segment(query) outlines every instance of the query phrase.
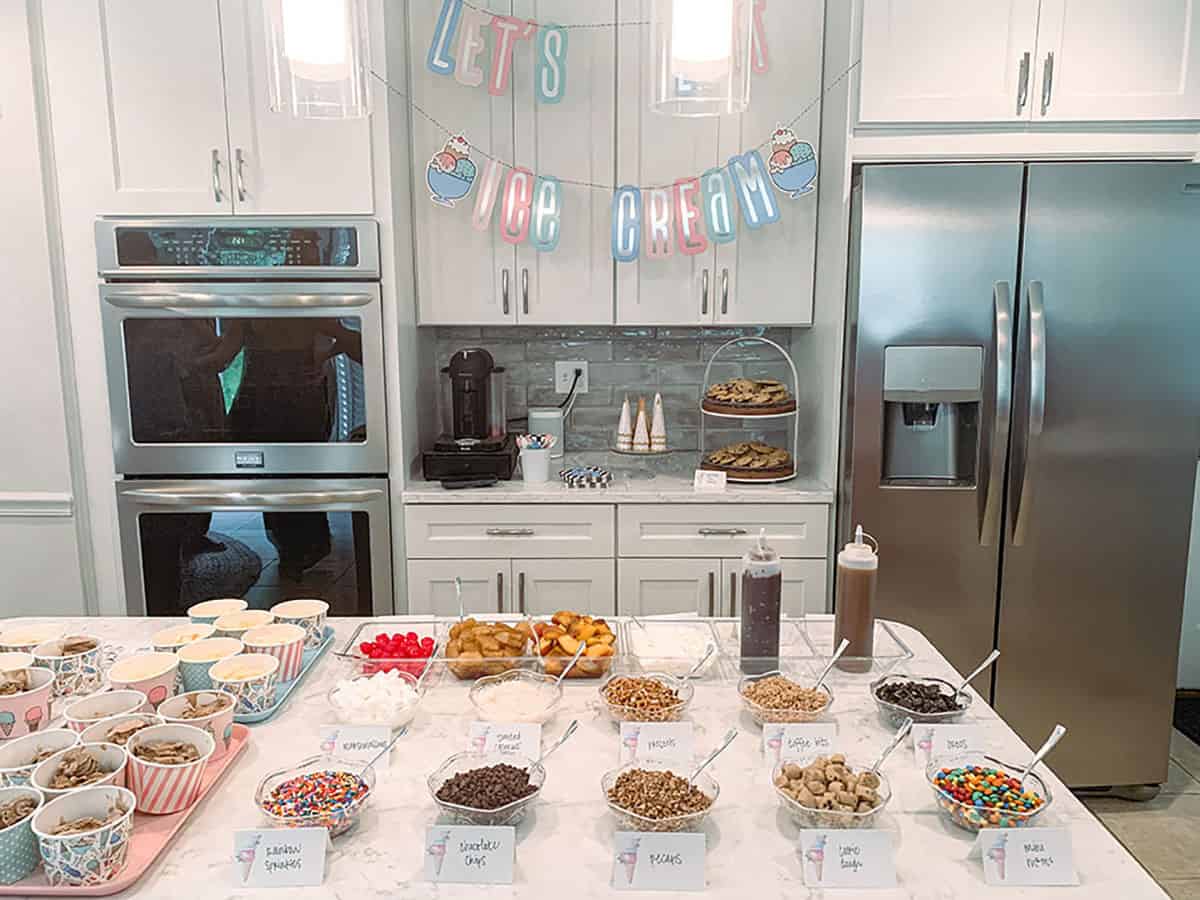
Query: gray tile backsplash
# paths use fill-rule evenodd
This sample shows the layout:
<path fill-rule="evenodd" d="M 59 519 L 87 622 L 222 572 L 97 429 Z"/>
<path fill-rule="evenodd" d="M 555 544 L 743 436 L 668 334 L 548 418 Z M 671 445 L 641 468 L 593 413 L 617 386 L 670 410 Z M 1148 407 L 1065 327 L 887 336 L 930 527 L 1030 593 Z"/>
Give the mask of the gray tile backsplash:
<path fill-rule="evenodd" d="M 605 450 L 614 444 L 621 402 L 627 394 L 634 405 L 639 394 L 650 404 L 656 391 L 663 395 L 670 447 L 679 450 L 697 450 L 700 424 L 699 402 L 704 388 L 704 367 L 717 348 L 734 337 L 765 336 L 789 349 L 792 331 L 786 328 L 616 327 L 454 327 L 434 327 L 437 366 L 444 366 L 454 351 L 469 346 L 482 346 L 507 370 L 509 419 L 524 417 L 529 406 L 559 405 L 566 396 L 555 393 L 553 384 L 554 360 L 584 359 L 589 362 L 589 394 L 580 395 L 568 420 L 566 444 L 570 451 Z M 776 351 L 760 343 L 730 347 L 712 370 L 711 380 L 720 381 L 744 375 L 790 381 L 790 374 Z M 753 437 L 787 445 L 777 419 L 770 429 L 724 425 L 709 438 L 709 447 Z M 733 420 L 710 420 L 710 427 Z"/>

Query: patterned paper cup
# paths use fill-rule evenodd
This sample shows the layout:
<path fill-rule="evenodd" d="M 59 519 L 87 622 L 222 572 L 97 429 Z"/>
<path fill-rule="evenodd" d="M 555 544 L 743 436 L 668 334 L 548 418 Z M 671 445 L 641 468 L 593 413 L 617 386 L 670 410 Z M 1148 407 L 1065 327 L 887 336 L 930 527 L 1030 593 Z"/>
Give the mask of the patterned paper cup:
<path fill-rule="evenodd" d="M 242 654 L 216 663 L 210 671 L 214 688 L 230 693 L 238 699 L 235 714 L 255 714 L 267 711 L 274 705 L 280 661 L 277 657 L 264 654 Z"/>
<path fill-rule="evenodd" d="M 128 856 L 136 800 L 131 791 L 121 787 L 107 786 L 103 787 L 87 787 L 47 802 L 33 817 L 32 830 L 37 839 L 46 877 L 51 886 L 93 886 L 112 880 L 125 868 Z M 114 821 L 87 832 L 55 836 L 54 830 L 64 824 L 85 818 L 105 821 L 114 813 Z"/>
<path fill-rule="evenodd" d="M 139 731 L 129 741 L 129 765 L 127 781 L 136 798 L 138 811 L 147 814 L 162 815 L 180 812 L 195 802 L 199 795 L 205 768 L 215 749 L 215 742 L 210 734 L 201 728 L 179 724 L 164 724 Z M 195 761 L 171 765 L 153 762 L 138 757 L 138 748 L 161 741 L 178 742 L 194 746 L 201 756 Z"/>
<path fill-rule="evenodd" d="M 114 689 L 128 689 L 137 690 L 145 694 L 152 708 L 156 709 L 160 703 L 176 692 L 179 658 L 173 653 L 150 652 L 137 654 L 117 660 L 109 670 L 108 677 Z"/>
<path fill-rule="evenodd" d="M 78 700 L 66 706 L 63 715 L 66 726 L 76 732 L 80 732 L 102 720 L 135 712 L 150 711 L 149 699 L 142 692 L 134 690 L 116 690 L 95 695 Z"/>
<path fill-rule="evenodd" d="M 208 638 L 181 647 L 176 653 L 180 663 L 180 669 L 183 691 L 188 692 L 203 690 L 211 690 L 213 686 L 209 671 L 216 662 L 244 653 L 244 646 L 241 640 L 234 638 Z"/>
<path fill-rule="evenodd" d="M 9 626 L 0 631 L 0 651 L 11 652 L 24 652 L 31 653 L 36 646 L 43 643 L 63 636 L 66 630 L 65 623 L 30 623 Z"/>
<path fill-rule="evenodd" d="M 155 652 L 168 653 L 174 653 L 184 646 L 194 642 L 213 637 L 215 633 L 215 625 L 192 623 L 172 626 L 161 630 L 155 633 L 151 640 L 152 647 Z"/>
<path fill-rule="evenodd" d="M 275 605 L 270 610 L 278 622 L 303 627 L 306 633 L 306 648 L 317 648 L 325 639 L 324 633 L 329 604 L 319 599 L 304 598 L 285 601 Z"/>
<path fill-rule="evenodd" d="M 38 731 L 49 722 L 51 715 L 50 706 L 55 678 L 53 670 L 41 667 L 31 667 L 21 670 L 27 673 L 31 687 L 26 691 L 0 696 L 0 741 L 23 736 Z"/>
<path fill-rule="evenodd" d="M 270 624 L 275 620 L 270 612 L 262 610 L 246 610 L 242 612 L 227 614 L 218 618 L 214 624 L 216 628 L 216 636 L 221 637 L 243 638 L 245 632 L 255 628 Z"/>
<path fill-rule="evenodd" d="M 102 662 L 103 642 L 99 637 L 83 634 L 73 634 L 39 644 L 33 652 L 37 665 L 50 669 L 55 672 L 54 697 L 60 697 L 92 693 L 100 687 L 103 681 Z M 68 654 L 64 653 L 64 646 L 75 641 L 91 642 L 93 646 L 85 650 Z"/>
<path fill-rule="evenodd" d="M 302 667 L 306 633 L 301 626 L 286 624 L 272 624 L 249 630 L 242 636 L 247 654 L 266 654 L 280 659 L 279 677 L 280 681 L 291 681 L 299 675 Z"/>
<path fill-rule="evenodd" d="M 116 729 L 121 729 L 135 723 L 143 727 L 164 724 L 164 719 L 159 715 L 147 712 L 140 712 L 103 719 L 86 728 L 79 734 L 80 743 L 108 743 L 123 745 L 112 732 Z"/>
<path fill-rule="evenodd" d="M 229 751 L 232 740 L 235 708 L 237 704 L 237 698 L 224 691 L 201 690 L 184 694 L 165 701 L 159 708 L 159 713 L 166 723 L 190 725 L 204 730 L 214 739 L 215 747 L 212 759 L 220 759 Z M 221 699 L 226 703 L 219 711 L 203 716 L 195 715 L 199 708 L 209 705 Z"/>
<path fill-rule="evenodd" d="M 12 671 L 30 667 L 36 664 L 32 652 L 18 651 L 11 651 L 9 652 L 0 652 L 0 671 Z"/>
<path fill-rule="evenodd" d="M 33 819 L 44 804 L 44 800 L 39 790 L 26 786 L 0 788 L 0 805 L 27 798 L 36 804 L 33 813 L 21 821 L 0 830 L 0 884 L 12 884 L 30 875 L 40 862 L 37 839 L 31 828 Z"/>
<path fill-rule="evenodd" d="M 0 747 L 0 787 L 28 786 L 34 770 L 46 756 L 75 745 L 80 739 L 76 732 L 65 729 L 51 729 L 16 739 Z"/>
<path fill-rule="evenodd" d="M 128 755 L 125 748 L 118 745 L 104 742 L 79 745 L 59 751 L 46 759 L 35 768 L 31 780 L 31 785 L 41 791 L 48 800 L 81 790 L 86 787 L 112 785 L 119 787 L 125 787 Z M 80 750 L 93 757 L 101 769 L 106 773 L 104 777 L 89 784 L 70 788 L 56 788 L 50 787 L 63 762 L 64 755 Z"/>
<path fill-rule="evenodd" d="M 189 618 L 193 624 L 213 624 L 220 616 L 232 613 L 240 612 L 247 609 L 248 603 L 244 599 L 236 598 L 225 598 L 208 600 L 194 605 L 187 610 Z"/>

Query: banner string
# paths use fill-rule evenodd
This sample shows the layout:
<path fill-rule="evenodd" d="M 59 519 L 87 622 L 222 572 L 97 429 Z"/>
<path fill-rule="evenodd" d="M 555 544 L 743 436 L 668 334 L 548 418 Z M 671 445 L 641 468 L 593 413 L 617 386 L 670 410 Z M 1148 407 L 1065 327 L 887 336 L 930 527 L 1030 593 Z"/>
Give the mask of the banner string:
<path fill-rule="evenodd" d="M 385 86 L 389 92 L 403 99 L 417 113 L 449 137 L 458 135 L 457 131 L 449 128 L 405 93 L 392 85 L 372 68 L 369 73 Z M 855 60 L 794 116 L 785 125 L 790 128 L 812 111 L 818 104 L 859 66 L 861 58 Z M 616 189 L 617 185 L 557 177 L 559 183 L 611 192 Z M 514 164 L 493 155 L 480 146 L 468 142 L 471 150 L 490 161 L 497 163 L 508 170 L 518 168 Z M 638 190 L 645 191 L 672 188 L 672 183 L 658 185 L 638 186 Z M 772 144 L 769 137 L 751 149 L 761 150 Z"/>
<path fill-rule="evenodd" d="M 574 24 L 544 23 L 522 18 L 521 21 L 526 21 L 535 25 L 540 29 L 546 27 L 553 27 L 565 29 L 593 29 L 632 26 L 641 26 L 651 24 L 649 20 L 638 20 Z M 481 7 L 467 0 L 461 0 L 462 6 L 487 15 L 499 15 L 495 11 Z"/>

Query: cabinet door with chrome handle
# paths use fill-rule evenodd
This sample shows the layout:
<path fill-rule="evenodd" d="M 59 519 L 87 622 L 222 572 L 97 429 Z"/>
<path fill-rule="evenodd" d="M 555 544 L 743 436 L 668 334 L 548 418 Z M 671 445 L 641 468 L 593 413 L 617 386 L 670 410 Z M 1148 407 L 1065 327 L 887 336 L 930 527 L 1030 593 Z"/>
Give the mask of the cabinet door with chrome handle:
<path fill-rule="evenodd" d="M 224 197 L 223 182 L 221 172 L 221 159 L 219 150 L 215 148 L 211 152 L 211 171 L 213 198 L 216 204 L 223 204 L 225 199 Z"/>
<path fill-rule="evenodd" d="M 513 559 L 512 566 L 517 585 L 516 611 L 522 615 L 537 616 L 549 616 L 560 610 L 566 609 L 598 616 L 611 615 L 616 612 L 615 562 L 611 559 Z"/>
<path fill-rule="evenodd" d="M 658 558 L 652 559 L 621 558 L 617 561 L 619 596 L 619 614 L 644 616 L 689 613 L 705 616 L 717 614 L 720 589 L 721 561 L 717 559 Z"/>
<path fill-rule="evenodd" d="M 1028 100 L 1028 92 L 1030 75 L 1031 59 L 1031 53 L 1027 51 L 1023 53 L 1019 66 L 1018 83 L 1016 107 L 1016 111 L 1018 115 L 1022 114 Z"/>
<path fill-rule="evenodd" d="M 486 560 L 408 560 L 407 613 L 415 615 L 437 615 L 457 618 L 459 611 L 454 582 L 456 577 L 461 579 L 463 591 L 463 605 L 465 614 L 490 617 L 504 610 L 507 600 L 502 569 L 508 568 L 508 561 Z M 403 599 L 397 594 L 397 612 L 404 612 Z"/>
<path fill-rule="evenodd" d="M 1053 88 L 1054 60 L 1054 52 L 1047 52 L 1044 62 L 1042 78 L 1041 93 L 1041 103 L 1040 112 L 1041 116 L 1045 117 L 1049 109 L 1051 103 Z"/>

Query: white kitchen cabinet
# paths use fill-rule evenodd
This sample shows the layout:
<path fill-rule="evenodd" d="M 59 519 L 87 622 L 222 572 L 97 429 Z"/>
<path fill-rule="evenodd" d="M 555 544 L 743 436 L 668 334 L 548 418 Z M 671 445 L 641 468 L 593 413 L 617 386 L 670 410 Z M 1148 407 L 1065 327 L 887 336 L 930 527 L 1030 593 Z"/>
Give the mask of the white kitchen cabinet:
<path fill-rule="evenodd" d="M 405 506 L 405 529 L 409 558 L 612 558 L 614 550 L 615 536 L 613 508 L 607 505 L 579 504 L 418 504 Z"/>
<path fill-rule="evenodd" d="M 455 576 L 462 579 L 464 606 L 467 613 L 485 616 L 506 612 L 510 609 L 512 584 L 509 560 L 441 560 L 410 559 L 407 565 L 408 585 L 408 614 L 420 615 L 457 616 L 459 611 L 454 582 Z"/>
<path fill-rule="evenodd" d="M 616 611 L 616 590 L 613 559 L 514 559 L 511 564 L 513 588 L 515 592 L 514 611 L 533 616 L 549 616 L 560 610 L 576 610 L 596 616 L 611 615 Z"/>
<path fill-rule="evenodd" d="M 266 27 L 261 0 L 220 0 L 221 26 L 229 125 L 229 157 L 232 170 L 235 212 L 250 214 L 370 214 L 374 211 L 370 130 L 370 119 L 299 119 L 269 109 Z"/>
<path fill-rule="evenodd" d="M 1041 0 L 1034 82 L 1031 95 L 1034 121 L 1082 121 L 1190 120 L 1200 118 L 1200 0 Z"/>
<path fill-rule="evenodd" d="M 626 504 L 618 507 L 618 546 L 621 557 L 730 557 L 744 552 L 756 545 L 760 532 L 765 531 L 767 544 L 785 558 L 823 558 L 827 556 L 829 507 L 819 504 L 688 503 L 684 504 Z"/>
<path fill-rule="evenodd" d="M 721 615 L 721 583 L 722 568 L 720 559 L 663 558 L 650 559 L 618 559 L 619 614 L 644 616 L 694 612 L 704 616 Z"/>
<path fill-rule="evenodd" d="M 783 615 L 795 617 L 826 612 L 827 560 L 782 559 L 782 589 L 781 610 Z M 722 559 L 722 593 L 721 604 L 722 614 L 736 617 L 741 614 L 743 599 L 741 589 L 742 563 L 740 558 Z"/>
<path fill-rule="evenodd" d="M 1039 0 L 862 0 L 861 65 L 859 75 L 859 122 L 866 124 L 979 122 L 1010 122 L 1028 119 L 1035 100 L 1031 69 L 1037 42 Z"/>

